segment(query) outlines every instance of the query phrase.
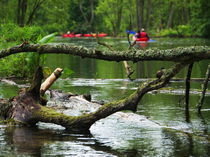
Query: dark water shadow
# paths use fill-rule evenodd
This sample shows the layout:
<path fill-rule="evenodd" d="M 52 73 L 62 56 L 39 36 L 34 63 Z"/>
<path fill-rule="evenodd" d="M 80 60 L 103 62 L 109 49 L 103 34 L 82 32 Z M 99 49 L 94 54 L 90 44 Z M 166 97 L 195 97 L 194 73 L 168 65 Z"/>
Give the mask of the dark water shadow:
<path fill-rule="evenodd" d="M 70 132 L 66 130 L 56 130 L 44 129 L 40 129 L 36 127 L 31 128 L 27 127 L 6 127 L 5 130 L 4 135 L 6 143 L 7 141 L 7 146 L 11 146 L 11 150 L 12 154 L 23 155 L 37 156 L 41 156 L 46 152 L 42 150 L 46 145 L 55 143 L 56 142 L 75 142 L 79 143 L 84 146 L 89 146 L 93 151 L 101 151 L 105 154 L 107 153 L 112 156 L 123 156 L 123 154 L 122 153 L 112 149 L 111 147 L 107 146 L 106 146 L 95 139 L 90 132 L 86 132 L 81 134 L 73 132 Z M 49 151 L 51 150 L 46 150 Z"/>

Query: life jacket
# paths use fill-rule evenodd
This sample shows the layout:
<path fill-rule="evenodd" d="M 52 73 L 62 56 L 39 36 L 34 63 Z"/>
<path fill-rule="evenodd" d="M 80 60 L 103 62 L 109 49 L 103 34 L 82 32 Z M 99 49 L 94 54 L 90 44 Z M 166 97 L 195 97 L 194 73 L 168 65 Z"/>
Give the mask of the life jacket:
<path fill-rule="evenodd" d="M 146 32 L 141 32 L 140 34 L 140 38 L 142 38 L 147 37 L 147 36 Z"/>
<path fill-rule="evenodd" d="M 148 41 L 149 39 L 146 32 L 141 32 L 139 33 L 138 33 L 135 40 L 138 41 Z"/>

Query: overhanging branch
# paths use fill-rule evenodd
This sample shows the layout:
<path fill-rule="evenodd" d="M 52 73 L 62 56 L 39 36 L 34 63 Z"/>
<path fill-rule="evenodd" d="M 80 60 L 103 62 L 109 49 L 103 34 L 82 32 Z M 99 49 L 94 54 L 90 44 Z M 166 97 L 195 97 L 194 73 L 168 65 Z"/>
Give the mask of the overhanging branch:
<path fill-rule="evenodd" d="M 157 60 L 164 61 L 185 62 L 190 62 L 197 61 L 205 59 L 210 59 L 210 47 L 202 46 L 197 46 L 182 48 L 178 48 L 163 50 L 156 49 L 140 50 L 113 51 L 109 50 L 105 51 L 93 49 L 89 49 L 85 47 L 79 46 L 72 46 L 65 44 L 47 44 L 43 45 L 37 44 L 25 44 L 25 45 L 10 47 L 12 48 L 1 50 L 0 53 L 0 58 L 1 58 L 14 54 L 24 52 L 38 52 L 41 54 L 48 54 L 52 53 L 57 54 L 68 54 L 73 55 L 80 56 L 84 58 L 92 58 L 105 60 L 112 61 L 131 61 L 135 62 L 140 61 L 148 61 Z"/>

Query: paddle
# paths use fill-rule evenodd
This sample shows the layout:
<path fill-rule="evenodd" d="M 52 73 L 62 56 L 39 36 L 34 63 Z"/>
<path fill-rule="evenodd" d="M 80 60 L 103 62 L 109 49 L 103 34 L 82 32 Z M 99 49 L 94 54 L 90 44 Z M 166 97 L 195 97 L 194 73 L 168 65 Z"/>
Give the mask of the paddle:
<path fill-rule="evenodd" d="M 129 34 L 134 34 L 135 36 L 136 32 L 131 30 L 127 30 L 125 31 Z"/>
<path fill-rule="evenodd" d="M 131 43 L 129 35 L 132 34 L 134 34 L 135 36 L 136 32 L 135 31 L 127 30 L 126 29 L 127 34 L 127 38 L 129 45 L 129 49 L 133 47 L 136 43 L 136 39 L 133 43 Z"/>

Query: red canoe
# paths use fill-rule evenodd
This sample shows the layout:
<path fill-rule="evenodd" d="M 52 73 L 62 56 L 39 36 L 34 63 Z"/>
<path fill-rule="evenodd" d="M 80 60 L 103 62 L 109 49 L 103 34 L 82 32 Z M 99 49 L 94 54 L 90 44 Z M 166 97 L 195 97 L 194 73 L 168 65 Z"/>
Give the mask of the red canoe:
<path fill-rule="evenodd" d="M 148 41 L 149 39 L 150 38 L 144 37 L 140 38 L 136 38 L 134 35 L 133 38 L 134 42 L 135 40 L 138 41 Z"/>
<path fill-rule="evenodd" d="M 96 36 L 100 37 L 104 37 L 108 35 L 109 34 L 104 33 L 96 34 L 97 33 L 93 33 L 91 34 L 85 34 L 82 36 L 87 37 L 96 37 Z"/>
<path fill-rule="evenodd" d="M 64 38 L 68 38 L 66 37 L 70 38 L 77 37 L 81 37 L 83 35 L 81 34 L 64 34 L 62 35 Z"/>
<path fill-rule="evenodd" d="M 98 33 L 98 37 L 104 37 L 108 35 L 109 34 L 104 33 L 100 33 L 99 35 Z"/>
<path fill-rule="evenodd" d="M 80 34 L 76 34 L 70 33 L 72 34 L 65 34 L 61 35 L 65 38 L 69 38 L 78 37 L 83 37 L 81 36 L 86 37 L 96 37 L 97 35 L 97 34 L 93 33 L 95 34 L 82 34 L 84 35 Z M 103 33 L 99 33 L 101 34 L 98 34 L 98 37 L 104 37 L 108 35 L 109 34 Z"/>
<path fill-rule="evenodd" d="M 83 34 L 84 37 L 93 37 L 93 35 L 91 34 Z"/>

